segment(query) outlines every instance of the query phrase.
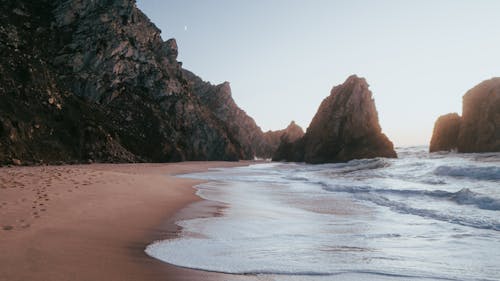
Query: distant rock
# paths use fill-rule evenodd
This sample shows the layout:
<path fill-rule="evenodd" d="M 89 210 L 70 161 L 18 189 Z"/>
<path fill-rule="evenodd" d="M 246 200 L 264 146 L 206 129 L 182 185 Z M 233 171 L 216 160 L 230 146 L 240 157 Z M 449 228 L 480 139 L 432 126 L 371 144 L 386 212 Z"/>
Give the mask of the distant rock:
<path fill-rule="evenodd" d="M 269 145 L 269 150 L 267 153 L 267 158 L 271 158 L 275 155 L 283 155 L 289 153 L 287 152 L 290 148 L 292 143 L 293 143 L 304 136 L 304 130 L 298 125 L 293 120 L 285 129 L 276 131 L 269 131 L 264 133 L 264 137 Z"/>
<path fill-rule="evenodd" d="M 482 82 L 467 92 L 463 97 L 463 103 L 462 116 L 458 122 L 457 115 L 452 116 L 453 120 L 441 121 L 442 116 L 437 120 L 431 141 L 430 151 L 457 149 L 458 152 L 466 153 L 479 152 L 496 152 L 500 151 L 500 78 L 493 78 Z M 459 123 L 459 128 L 457 133 L 456 123 Z"/>
<path fill-rule="evenodd" d="M 293 121 L 284 129 L 273 131 L 268 131 L 264 133 L 265 140 L 271 145 L 270 149 L 274 152 L 282 140 L 285 140 L 289 142 L 294 142 L 300 138 L 304 136 L 304 132 L 302 128 Z"/>
<path fill-rule="evenodd" d="M 457 149 L 458 143 L 458 136 L 459 134 L 461 117 L 456 113 L 451 113 L 439 117 L 435 123 L 432 137 L 430 145 L 430 152 L 441 151 L 449 151 Z"/>
<path fill-rule="evenodd" d="M 303 138 L 298 140 L 293 143 L 285 142 L 281 144 L 287 147 L 283 155 L 275 154 L 272 160 L 301 161 L 312 163 L 344 162 L 354 159 L 382 157 L 397 157 L 392 143 L 381 131 L 377 113 L 372 95 L 364 78 L 360 78 L 353 74 L 343 84 L 333 88 L 329 97 L 324 99 Z M 283 148 L 278 148 L 279 153 Z"/>

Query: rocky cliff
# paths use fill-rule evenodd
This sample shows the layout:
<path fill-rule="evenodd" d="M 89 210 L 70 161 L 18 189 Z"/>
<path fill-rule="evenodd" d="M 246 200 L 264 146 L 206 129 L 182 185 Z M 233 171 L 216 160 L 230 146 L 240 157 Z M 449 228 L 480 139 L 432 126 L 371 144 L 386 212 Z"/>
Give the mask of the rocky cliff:
<path fill-rule="evenodd" d="M 306 132 L 304 137 L 291 144 L 284 142 L 287 147 L 285 155 L 276 154 L 273 160 L 302 161 L 313 163 L 344 162 L 354 159 L 381 157 L 397 157 L 392 143 L 381 131 L 378 119 L 378 115 L 372 95 L 364 78 L 352 75 L 343 84 L 335 87 L 331 91 L 330 96 L 324 99 Z"/>
<path fill-rule="evenodd" d="M 250 118 L 240 126 L 228 119 L 221 118 L 220 112 L 228 111 L 222 102 L 227 102 L 228 86 L 221 85 L 214 96 L 206 98 L 196 90 L 177 59 L 178 48 L 175 40 L 162 41 L 159 30 L 136 6 L 134 0 L 98 0 L 94 1 L 62 0 L 19 1 L 1 0 L 0 27 L 0 163 L 74 162 L 91 161 L 116 162 L 144 161 L 233 160 L 251 158 L 254 151 L 249 143 L 258 142 L 262 133 Z M 241 110 L 232 102 L 229 116 L 242 116 Z"/>
<path fill-rule="evenodd" d="M 226 127 L 229 132 L 239 143 L 242 149 L 242 157 L 246 159 L 252 159 L 255 157 L 262 157 L 262 148 L 266 148 L 269 146 L 260 127 L 258 127 L 254 119 L 247 115 L 245 111 L 239 108 L 232 97 L 231 88 L 229 82 L 225 82 L 219 85 L 214 85 L 204 81 L 193 73 L 187 70 L 183 70 L 184 75 L 192 88 L 195 95 L 201 100 L 202 104 L 206 105 L 214 114 Z"/>
<path fill-rule="evenodd" d="M 441 117 L 437 120 L 431 142 L 430 151 L 457 149 L 460 152 L 496 152 L 500 151 L 500 78 L 492 78 L 492 79 L 484 81 L 467 92 L 463 97 L 463 103 L 462 116 L 458 121 L 454 121 L 453 128 L 444 125 L 438 128 Z M 443 147 L 434 145 L 436 142 L 443 143 L 449 144 Z M 458 132 L 456 132 L 456 123 L 459 123 L 459 127 Z M 453 130 L 453 135 L 447 132 Z"/>

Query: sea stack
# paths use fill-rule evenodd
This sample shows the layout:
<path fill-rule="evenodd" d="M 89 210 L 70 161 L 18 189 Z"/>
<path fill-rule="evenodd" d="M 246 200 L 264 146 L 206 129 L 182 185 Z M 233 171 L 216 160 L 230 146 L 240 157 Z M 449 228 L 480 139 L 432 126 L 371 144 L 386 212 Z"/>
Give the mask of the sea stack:
<path fill-rule="evenodd" d="M 467 153 L 478 152 L 496 152 L 500 151 L 500 78 L 493 78 L 482 82 L 467 92 L 463 97 L 463 102 L 462 117 L 454 116 L 452 122 L 444 122 L 446 116 L 450 115 L 441 116 L 436 122 L 430 146 L 430 152 L 455 149 L 459 152 Z"/>
<path fill-rule="evenodd" d="M 301 161 L 314 164 L 319 163 L 344 162 L 355 159 L 382 157 L 396 158 L 397 156 L 392 143 L 382 131 L 379 124 L 378 115 L 371 92 L 365 79 L 352 74 L 344 83 L 333 88 L 330 95 L 323 100 L 304 137 L 294 142 L 287 151 L 286 155 L 275 154 L 272 160 Z M 286 142 L 281 145 L 289 146 Z M 277 152 L 280 152 L 280 147 Z"/>
<path fill-rule="evenodd" d="M 431 141 L 430 146 L 430 152 L 439 151 L 449 151 L 457 149 L 458 133 L 459 135 L 461 117 L 456 113 L 448 113 L 450 114 L 443 115 L 438 118 L 435 124 Z"/>

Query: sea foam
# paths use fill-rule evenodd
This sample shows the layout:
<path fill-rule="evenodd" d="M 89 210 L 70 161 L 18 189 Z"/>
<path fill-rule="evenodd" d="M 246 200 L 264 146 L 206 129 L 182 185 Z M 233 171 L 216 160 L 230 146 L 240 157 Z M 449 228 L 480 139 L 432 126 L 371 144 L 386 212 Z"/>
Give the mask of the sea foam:
<path fill-rule="evenodd" d="M 236 274 L 253 274 L 264 280 L 282 281 L 383 280 L 498 280 L 500 254 L 500 192 L 498 183 L 500 168 L 495 161 L 500 155 L 428 154 L 425 148 L 405 148 L 399 159 L 382 159 L 356 160 L 345 163 L 310 165 L 299 163 L 273 163 L 228 169 L 220 169 L 184 176 L 213 181 L 199 186 L 197 194 L 203 198 L 225 205 L 222 216 L 187 220 L 176 222 L 183 230 L 178 239 L 155 242 L 145 249 L 148 254 L 163 261 L 185 267 Z"/>

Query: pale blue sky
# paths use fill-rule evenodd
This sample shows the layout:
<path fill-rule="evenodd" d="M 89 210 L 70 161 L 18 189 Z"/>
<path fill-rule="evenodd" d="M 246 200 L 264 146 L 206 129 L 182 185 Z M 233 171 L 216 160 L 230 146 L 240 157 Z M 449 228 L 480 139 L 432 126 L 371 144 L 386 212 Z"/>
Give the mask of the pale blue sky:
<path fill-rule="evenodd" d="M 214 84 L 230 81 L 235 102 L 252 117 L 263 130 L 284 128 L 292 119 L 306 129 L 322 100 L 329 95 L 332 86 L 342 83 L 352 73 L 366 78 L 373 93 L 383 130 L 396 145 L 428 144 L 435 120 L 439 115 L 451 112 L 461 113 L 462 96 L 469 89 L 484 80 L 500 74 L 500 0 L 420 0 L 416 1 L 394 0 L 203 0 L 138 0 L 138 6 L 162 31 L 163 39 L 176 38 L 179 46 L 179 59 L 185 67 Z"/>

